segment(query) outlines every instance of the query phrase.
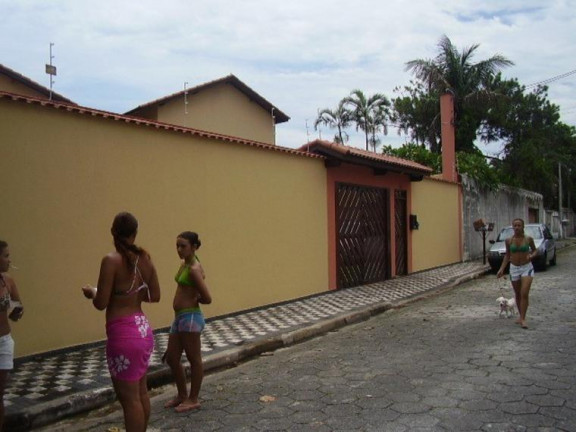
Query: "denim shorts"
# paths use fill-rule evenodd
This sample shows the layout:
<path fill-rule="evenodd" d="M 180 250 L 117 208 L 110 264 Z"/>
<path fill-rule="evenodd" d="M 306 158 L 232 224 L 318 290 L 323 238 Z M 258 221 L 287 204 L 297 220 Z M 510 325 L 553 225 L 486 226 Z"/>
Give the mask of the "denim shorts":
<path fill-rule="evenodd" d="M 205 320 L 200 308 L 187 308 L 176 312 L 176 316 L 170 328 L 170 334 L 182 332 L 195 333 L 201 333 L 205 326 Z"/>

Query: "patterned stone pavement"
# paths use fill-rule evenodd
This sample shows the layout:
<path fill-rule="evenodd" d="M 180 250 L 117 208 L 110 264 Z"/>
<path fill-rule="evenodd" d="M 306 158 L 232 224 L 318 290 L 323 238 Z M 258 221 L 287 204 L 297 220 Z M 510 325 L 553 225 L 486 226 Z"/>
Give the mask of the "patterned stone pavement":
<path fill-rule="evenodd" d="M 358 311 L 379 307 L 376 313 L 386 310 L 381 305 L 391 305 L 479 276 L 488 270 L 480 261 L 455 264 L 386 281 L 333 292 L 329 292 L 295 301 L 208 320 L 202 339 L 205 362 L 207 357 L 226 352 L 241 345 L 263 341 Z M 100 405 L 113 399 L 113 394 L 107 368 L 103 344 L 97 344 L 65 352 L 51 353 L 26 359 L 17 363 L 5 395 L 7 424 L 22 430 L 57 420 L 64 416 Z M 168 374 L 168 368 L 160 361 L 167 344 L 168 335 L 165 329 L 155 334 L 156 347 L 151 361 L 149 376 L 159 376 Z M 223 366 L 229 358 L 225 356 L 215 362 L 215 366 Z M 150 380 L 152 386 L 156 381 Z M 156 380 L 159 386 L 161 380 Z"/>

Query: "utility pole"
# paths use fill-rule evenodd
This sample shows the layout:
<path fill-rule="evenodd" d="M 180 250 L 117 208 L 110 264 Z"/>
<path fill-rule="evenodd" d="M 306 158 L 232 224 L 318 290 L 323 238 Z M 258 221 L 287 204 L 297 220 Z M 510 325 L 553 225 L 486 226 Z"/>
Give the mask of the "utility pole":
<path fill-rule="evenodd" d="M 187 88 L 188 82 L 184 82 L 184 108 L 185 108 L 184 112 L 187 116 L 188 112 L 187 108 L 188 106 L 188 98 L 187 100 L 188 93 Z"/>
<path fill-rule="evenodd" d="M 271 110 L 271 114 L 273 133 L 273 144 L 276 145 L 276 130 L 275 126 L 276 124 L 274 110 L 275 112 L 275 107 L 272 107 Z"/>
<path fill-rule="evenodd" d="M 561 164 L 559 161 L 558 166 L 558 175 L 559 195 L 558 200 L 559 212 L 558 210 L 559 218 L 559 238 L 562 239 L 564 238 L 563 234 L 562 215 L 562 183 L 561 168 Z"/>

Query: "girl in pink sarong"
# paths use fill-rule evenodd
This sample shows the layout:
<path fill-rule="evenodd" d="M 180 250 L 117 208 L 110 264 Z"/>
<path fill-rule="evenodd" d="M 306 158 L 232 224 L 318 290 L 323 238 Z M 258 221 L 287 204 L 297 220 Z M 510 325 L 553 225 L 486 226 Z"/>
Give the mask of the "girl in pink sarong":
<path fill-rule="evenodd" d="M 147 388 L 146 373 L 154 345 L 152 330 L 141 308 L 141 302 L 158 302 L 160 298 L 160 290 L 156 270 L 147 252 L 134 244 L 138 226 L 136 218 L 131 213 L 123 212 L 116 215 L 111 230 L 116 251 L 108 254 L 102 259 L 98 281 L 98 289 L 89 285 L 82 288 L 84 295 L 93 301 L 94 306 L 99 310 L 106 310 L 106 327 L 107 339 L 106 350 L 108 365 L 114 388 L 123 409 L 126 432 L 145 432 L 150 414 L 150 403 Z"/>

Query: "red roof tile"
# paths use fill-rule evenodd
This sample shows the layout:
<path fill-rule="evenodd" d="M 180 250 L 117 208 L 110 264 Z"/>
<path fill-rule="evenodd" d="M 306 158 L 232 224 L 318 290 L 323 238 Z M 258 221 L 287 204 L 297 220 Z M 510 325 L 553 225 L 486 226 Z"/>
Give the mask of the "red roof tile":
<path fill-rule="evenodd" d="M 351 163 L 362 164 L 369 164 L 372 166 L 397 172 L 404 172 L 412 174 L 430 175 L 433 171 L 431 168 L 413 161 L 392 156 L 378 153 L 321 140 L 316 140 L 300 147 L 300 150 L 320 154 L 328 158 L 334 158 Z"/>

